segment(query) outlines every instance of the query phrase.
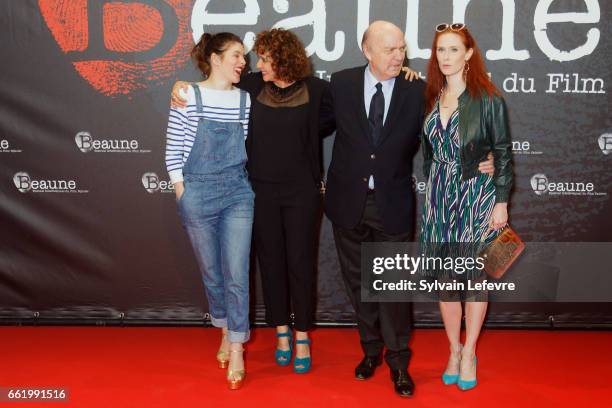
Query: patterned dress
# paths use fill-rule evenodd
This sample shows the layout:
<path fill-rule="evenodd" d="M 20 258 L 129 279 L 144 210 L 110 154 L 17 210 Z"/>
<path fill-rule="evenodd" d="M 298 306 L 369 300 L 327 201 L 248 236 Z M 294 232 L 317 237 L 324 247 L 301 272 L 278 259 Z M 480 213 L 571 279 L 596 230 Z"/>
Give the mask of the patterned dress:
<path fill-rule="evenodd" d="M 482 173 L 468 180 L 461 180 L 459 120 L 459 110 L 454 110 L 445 129 L 442 125 L 438 102 L 433 112 L 428 116 L 424 125 L 425 136 L 432 147 L 433 158 L 428 179 L 421 228 L 421 242 L 426 256 L 465 256 L 476 257 L 482 247 L 481 238 L 487 232 L 490 218 L 495 204 L 495 188 L 492 177 Z M 471 279 L 482 274 L 478 271 L 477 275 L 460 273 L 463 277 Z M 497 233 L 490 232 L 485 241 L 487 243 L 494 239 Z M 456 277 L 448 272 L 445 276 Z"/>

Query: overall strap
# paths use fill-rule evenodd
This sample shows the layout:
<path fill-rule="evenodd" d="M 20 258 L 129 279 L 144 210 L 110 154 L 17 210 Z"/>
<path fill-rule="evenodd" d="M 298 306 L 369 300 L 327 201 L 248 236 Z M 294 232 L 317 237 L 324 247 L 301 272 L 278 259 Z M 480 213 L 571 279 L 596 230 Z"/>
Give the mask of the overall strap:
<path fill-rule="evenodd" d="M 246 113 L 246 95 L 247 95 L 246 91 L 242 90 L 240 90 L 240 105 L 239 120 L 242 121 L 245 119 Z"/>
<path fill-rule="evenodd" d="M 192 86 L 194 90 L 196 99 L 196 104 L 198 114 L 203 112 L 202 98 L 199 86 L 193 82 Z"/>

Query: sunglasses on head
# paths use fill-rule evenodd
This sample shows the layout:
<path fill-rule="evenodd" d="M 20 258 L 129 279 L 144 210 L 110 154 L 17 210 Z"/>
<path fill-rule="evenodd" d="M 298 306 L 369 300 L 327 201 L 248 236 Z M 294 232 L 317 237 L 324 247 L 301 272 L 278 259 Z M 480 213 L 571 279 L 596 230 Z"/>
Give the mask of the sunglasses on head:
<path fill-rule="evenodd" d="M 445 31 L 449 29 L 453 31 L 460 31 L 464 29 L 466 27 L 464 23 L 452 23 L 454 24 L 441 23 L 436 26 L 436 30 L 437 32 L 441 32 Z"/>

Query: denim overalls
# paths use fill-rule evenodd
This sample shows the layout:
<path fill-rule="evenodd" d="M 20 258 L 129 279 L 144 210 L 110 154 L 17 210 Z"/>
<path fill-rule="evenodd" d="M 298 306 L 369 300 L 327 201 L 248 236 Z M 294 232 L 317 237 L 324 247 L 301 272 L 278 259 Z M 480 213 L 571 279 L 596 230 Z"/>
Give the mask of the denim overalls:
<path fill-rule="evenodd" d="M 194 249 L 207 295 L 212 324 L 216 327 L 228 327 L 228 341 L 241 343 L 249 340 L 249 261 L 254 203 L 254 195 L 247 177 L 245 166 L 247 160 L 244 139 L 243 124 L 218 121 L 201 118 L 198 124 L 195 141 L 183 170 L 185 191 L 178 201 L 179 213 Z M 246 91 L 240 91 L 240 119 L 244 120 L 246 112 Z M 198 112 L 203 112 L 202 97 L 199 86 L 193 84 Z"/>

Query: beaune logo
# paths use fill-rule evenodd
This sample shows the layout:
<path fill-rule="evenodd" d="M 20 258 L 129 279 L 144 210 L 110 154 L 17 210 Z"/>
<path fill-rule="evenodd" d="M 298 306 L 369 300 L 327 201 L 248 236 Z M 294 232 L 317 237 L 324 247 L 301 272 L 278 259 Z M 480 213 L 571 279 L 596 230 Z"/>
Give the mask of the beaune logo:
<path fill-rule="evenodd" d="M 595 191 L 594 183 L 581 181 L 577 182 L 573 181 L 569 182 L 565 181 L 550 181 L 546 175 L 541 173 L 531 176 L 531 186 L 535 194 L 539 195 L 543 195 L 547 194 L 551 196 L 569 195 L 584 196 L 603 196 L 608 193 Z"/>
<path fill-rule="evenodd" d="M 174 186 L 169 181 L 165 180 L 161 180 L 156 173 L 152 172 L 147 172 L 143 174 L 142 179 L 142 184 L 148 193 L 153 193 L 160 192 L 169 193 L 174 192 Z"/>
<path fill-rule="evenodd" d="M 157 85 L 174 78 L 175 73 L 189 61 L 189 52 L 193 44 L 190 32 L 190 1 L 180 0 L 131 1 L 99 0 L 94 1 L 80 0 L 38 0 L 41 13 L 60 49 L 70 61 L 77 72 L 96 90 L 107 96 L 129 95 L 135 91 L 145 89 Z"/>
<path fill-rule="evenodd" d="M 604 155 L 607 155 L 612 152 L 612 133 L 605 133 L 601 135 L 600 135 L 598 139 L 599 146 Z"/>
<path fill-rule="evenodd" d="M 57 179 L 49 179 L 41 180 L 33 179 L 27 172 L 19 171 L 13 177 L 13 181 L 17 189 L 22 193 L 33 192 L 56 193 L 88 193 L 88 190 L 79 190 L 75 180 Z"/>
<path fill-rule="evenodd" d="M 417 193 L 421 194 L 425 194 L 426 190 L 426 184 L 428 184 L 424 181 L 419 181 L 416 175 L 412 175 L 413 184 L 413 188 Z"/>
<path fill-rule="evenodd" d="M 19 153 L 23 151 L 21 150 L 12 148 L 10 143 L 9 140 L 5 139 L 0 139 L 0 153 Z"/>
<path fill-rule="evenodd" d="M 534 150 L 529 140 L 525 140 L 523 141 L 512 141 L 512 153 L 516 155 L 540 155 L 544 153 L 542 151 Z"/>
<path fill-rule="evenodd" d="M 75 142 L 80 151 L 84 153 L 90 152 L 103 153 L 150 153 L 150 150 L 140 149 L 138 141 L 133 139 L 129 140 L 125 139 L 95 139 L 88 131 L 80 131 L 75 136 Z"/>
<path fill-rule="evenodd" d="M 532 176 L 531 181 L 531 186 L 534 191 L 537 195 L 542 195 L 546 193 L 547 191 L 548 179 L 546 175 L 542 174 L 536 174 Z"/>

